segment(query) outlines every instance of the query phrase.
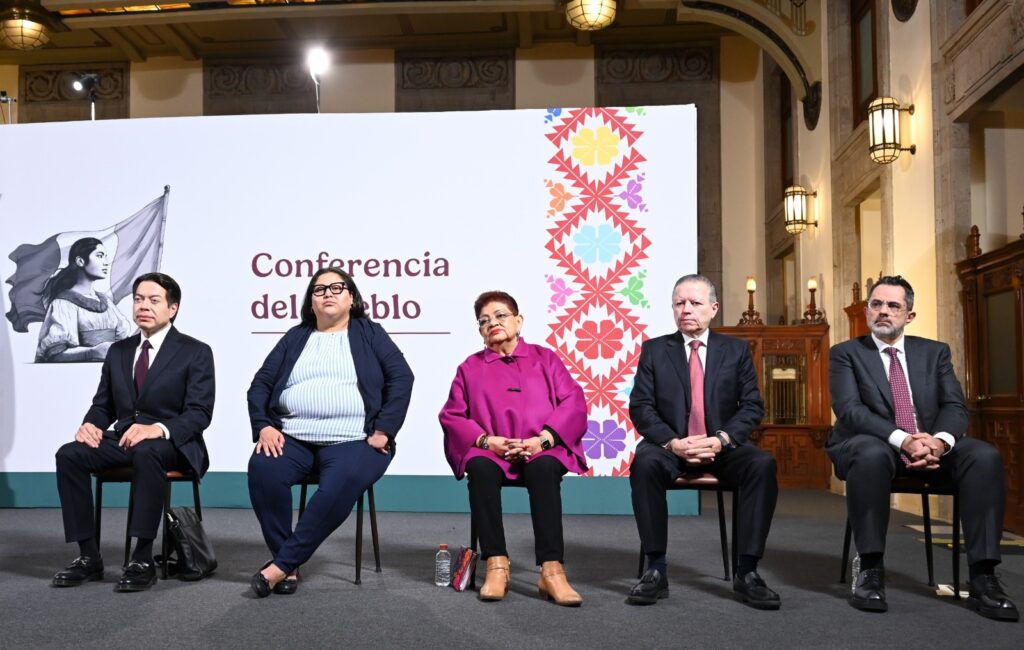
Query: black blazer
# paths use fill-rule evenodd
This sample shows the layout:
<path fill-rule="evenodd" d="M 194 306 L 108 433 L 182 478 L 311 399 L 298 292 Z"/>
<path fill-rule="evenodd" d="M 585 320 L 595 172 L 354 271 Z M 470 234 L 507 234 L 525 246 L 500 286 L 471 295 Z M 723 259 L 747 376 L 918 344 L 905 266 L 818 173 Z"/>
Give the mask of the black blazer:
<path fill-rule="evenodd" d="M 649 442 L 660 446 L 675 438 L 686 437 L 690 407 L 689 368 L 682 334 L 678 332 L 648 340 L 643 343 L 629 406 L 630 417 L 636 430 Z M 764 409 L 758 386 L 757 375 L 747 341 L 710 331 L 706 351 L 704 401 L 706 427 L 708 432 L 724 431 L 738 444 L 743 444 L 763 419 Z"/>
<path fill-rule="evenodd" d="M 366 416 L 364 431 L 369 435 L 375 430 L 382 430 L 392 441 L 404 422 L 410 401 L 414 376 L 402 353 L 380 325 L 368 319 L 350 319 L 348 330 L 350 346 L 356 371 L 358 389 L 363 400 Z M 290 329 L 278 342 L 255 375 L 247 394 L 253 441 L 258 441 L 260 431 L 267 425 L 281 430 L 284 413 L 278 402 L 288 379 L 308 339 L 315 330 L 313 326 L 299 325 Z"/>
<path fill-rule="evenodd" d="M 873 339 L 870 335 L 837 344 L 831 348 L 829 380 L 832 408 L 837 418 L 829 439 L 830 446 L 858 434 L 872 435 L 887 441 L 890 434 L 896 429 L 893 397 L 881 357 Z M 923 431 L 930 433 L 948 432 L 957 440 L 964 435 L 968 427 L 969 417 L 961 387 L 954 373 L 948 345 L 925 338 L 905 336 L 905 349 L 908 378 L 919 425 Z"/>
<path fill-rule="evenodd" d="M 141 393 L 136 390 L 133 368 L 135 352 L 141 341 L 139 333 L 115 343 L 110 347 L 102 367 L 100 383 L 91 405 L 83 420 L 105 431 L 113 422 L 115 431 L 122 433 L 134 423 L 145 424 L 160 423 L 167 427 L 172 444 L 186 459 L 195 472 L 202 476 L 210 466 L 203 434 L 211 421 L 215 398 L 214 360 L 211 348 L 206 344 L 182 333 L 172 326 L 150 368 Z"/>

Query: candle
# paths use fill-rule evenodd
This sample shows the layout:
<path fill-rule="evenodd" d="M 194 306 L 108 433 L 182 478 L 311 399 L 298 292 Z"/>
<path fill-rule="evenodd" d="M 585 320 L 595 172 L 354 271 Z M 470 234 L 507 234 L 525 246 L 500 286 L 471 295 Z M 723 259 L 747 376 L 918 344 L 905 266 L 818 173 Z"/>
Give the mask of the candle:
<path fill-rule="evenodd" d="M 756 282 L 753 276 L 748 276 L 746 282 L 746 289 L 748 292 L 752 292 L 756 291 Z"/>
<path fill-rule="evenodd" d="M 817 290 L 818 286 L 816 277 L 810 277 L 807 282 L 807 288 L 812 291 Z"/>

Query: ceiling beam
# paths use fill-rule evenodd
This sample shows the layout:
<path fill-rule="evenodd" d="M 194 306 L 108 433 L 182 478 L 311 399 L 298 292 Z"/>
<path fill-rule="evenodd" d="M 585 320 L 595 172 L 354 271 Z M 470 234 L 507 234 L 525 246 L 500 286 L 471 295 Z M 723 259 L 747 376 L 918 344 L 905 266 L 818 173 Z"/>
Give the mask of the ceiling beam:
<path fill-rule="evenodd" d="M 147 58 L 144 53 L 116 28 L 98 28 L 93 30 L 100 36 L 122 51 L 127 58 L 133 62 L 144 62 Z"/>
<path fill-rule="evenodd" d="M 194 61 L 201 58 L 195 48 L 184 36 L 178 28 L 173 25 L 154 25 L 152 27 L 156 33 L 163 37 L 165 41 L 172 45 L 183 59 L 189 61 Z"/>

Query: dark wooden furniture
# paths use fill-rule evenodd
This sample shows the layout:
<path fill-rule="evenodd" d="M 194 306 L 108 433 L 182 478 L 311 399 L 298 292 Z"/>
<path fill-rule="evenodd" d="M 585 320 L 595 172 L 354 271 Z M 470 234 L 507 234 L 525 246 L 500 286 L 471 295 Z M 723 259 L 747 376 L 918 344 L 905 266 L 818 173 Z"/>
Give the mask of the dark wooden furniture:
<path fill-rule="evenodd" d="M 375 564 L 375 572 L 380 573 L 381 569 L 379 543 L 374 493 L 372 484 L 359 498 L 357 505 L 355 567 L 355 584 L 361 584 L 364 500 L 368 500 L 370 517 L 371 533 Z M 307 499 L 307 490 L 309 485 L 319 484 L 319 476 L 316 472 L 307 476 L 300 484 L 300 490 L 298 520 L 303 516 Z"/>
<path fill-rule="evenodd" d="M 814 325 L 782 326 L 741 326 L 716 328 L 718 332 L 745 339 L 750 344 L 759 378 L 759 385 L 766 408 L 766 416 L 751 438 L 758 446 L 773 454 L 778 464 L 779 488 L 828 488 L 831 474 L 831 465 L 824 450 L 826 435 L 831 423 L 831 410 L 828 383 L 829 325 L 823 323 Z"/>
<path fill-rule="evenodd" d="M 929 495 L 951 496 L 953 500 L 952 545 L 952 568 L 954 599 L 960 600 L 959 578 L 960 536 L 959 495 L 954 487 L 945 483 L 936 483 L 916 477 L 904 476 L 893 479 L 891 493 L 920 494 L 921 498 L 925 537 L 925 547 L 929 586 L 935 587 Z M 847 517 L 840 571 L 840 583 L 845 582 L 847 573 L 852 530 L 851 523 Z"/>
<path fill-rule="evenodd" d="M 193 472 L 168 471 L 165 478 L 164 503 L 161 530 L 161 578 L 167 580 L 169 553 L 167 523 L 167 513 L 171 507 L 171 494 L 173 482 L 188 482 L 192 484 L 194 504 L 197 516 L 202 521 L 202 512 L 199 491 L 199 477 Z M 97 547 L 101 539 L 101 516 L 103 504 L 103 487 L 105 483 L 131 482 L 133 477 L 133 469 L 129 467 L 122 467 L 94 473 L 95 483 L 95 526 Z M 131 540 L 130 528 L 133 499 L 130 490 L 126 528 L 123 567 L 129 564 Z"/>
<path fill-rule="evenodd" d="M 965 392 L 971 415 L 971 435 L 996 445 L 1003 458 L 1007 484 L 1005 528 L 1016 533 L 1024 533 L 1024 426 L 1024 287 L 1024 238 L 992 252 L 981 254 L 977 246 L 967 248 L 976 255 L 957 263 L 956 268 L 961 281 L 964 320 Z"/>
<path fill-rule="evenodd" d="M 736 507 L 737 491 L 735 487 L 721 482 L 711 474 L 702 473 L 698 474 L 682 476 L 668 486 L 668 490 L 683 490 L 712 491 L 716 493 L 720 539 L 725 582 L 731 580 L 730 567 L 734 575 L 737 561 L 736 540 L 737 508 Z M 733 550 L 730 566 L 729 544 L 726 529 L 724 503 L 724 494 L 727 491 L 732 493 L 732 522 Z M 644 570 L 645 553 L 641 545 L 640 551 L 637 578 L 641 578 Z"/>

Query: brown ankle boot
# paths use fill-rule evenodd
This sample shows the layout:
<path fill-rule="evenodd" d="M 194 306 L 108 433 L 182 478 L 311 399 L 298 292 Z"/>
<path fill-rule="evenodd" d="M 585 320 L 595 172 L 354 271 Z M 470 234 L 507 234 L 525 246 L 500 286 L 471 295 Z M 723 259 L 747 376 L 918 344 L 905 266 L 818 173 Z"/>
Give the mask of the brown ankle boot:
<path fill-rule="evenodd" d="M 486 560 L 486 579 L 479 592 L 480 599 L 484 601 L 498 601 L 503 599 L 507 593 L 510 579 L 510 564 L 507 556 L 492 556 Z"/>
<path fill-rule="evenodd" d="M 554 600 L 556 604 L 569 607 L 581 606 L 582 598 L 571 586 L 566 578 L 562 564 L 556 561 L 547 561 L 542 564 L 540 578 L 538 582 L 539 593 L 541 598 Z"/>

